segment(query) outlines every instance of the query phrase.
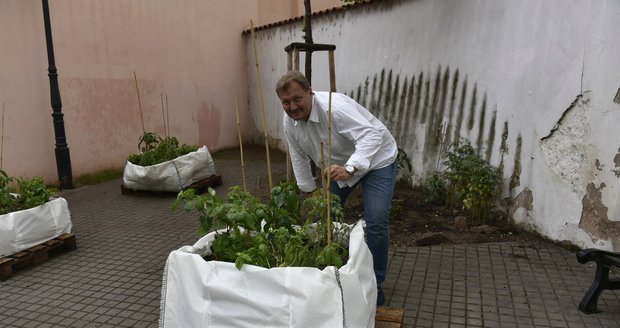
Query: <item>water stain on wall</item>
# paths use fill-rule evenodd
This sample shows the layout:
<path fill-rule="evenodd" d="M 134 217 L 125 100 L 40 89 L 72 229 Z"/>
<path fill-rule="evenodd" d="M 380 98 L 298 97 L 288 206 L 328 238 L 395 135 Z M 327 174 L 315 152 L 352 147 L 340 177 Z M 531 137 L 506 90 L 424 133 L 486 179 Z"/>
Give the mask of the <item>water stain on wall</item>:
<path fill-rule="evenodd" d="M 516 148 L 514 161 L 513 172 L 510 179 L 509 185 L 509 189 L 512 190 L 516 188 L 516 187 L 520 185 L 520 177 L 522 169 L 521 162 L 522 136 L 519 134 L 516 141 Z"/>
<path fill-rule="evenodd" d="M 477 149 L 480 156 L 490 161 L 495 153 L 499 153 L 498 158 L 502 167 L 505 154 L 508 153 L 507 143 L 508 135 L 508 122 L 503 122 L 504 128 L 500 143 L 496 134 L 498 130 L 497 104 L 490 104 L 489 95 L 474 82 L 472 87 L 467 75 L 463 76 L 458 70 L 440 66 L 431 73 L 421 72 L 407 76 L 401 73 L 395 74 L 391 69 L 383 69 L 373 75 L 367 76 L 364 82 L 355 87 L 347 94 L 363 105 L 384 122 L 392 132 L 398 144 L 410 158 L 421 158 L 422 168 L 417 168 L 421 177 L 438 170 L 452 144 L 462 138 L 468 138 Z M 515 155 L 515 170 L 512 174 L 511 180 L 518 183 L 521 172 L 520 153 Z M 521 137 L 518 141 L 520 151 Z"/>

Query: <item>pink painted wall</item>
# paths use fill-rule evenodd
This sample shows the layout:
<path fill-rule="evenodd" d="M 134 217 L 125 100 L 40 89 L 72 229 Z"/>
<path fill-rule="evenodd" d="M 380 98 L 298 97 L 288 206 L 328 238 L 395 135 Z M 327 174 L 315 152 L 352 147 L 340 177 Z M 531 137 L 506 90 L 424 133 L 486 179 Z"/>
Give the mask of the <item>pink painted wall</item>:
<path fill-rule="evenodd" d="M 238 101 L 244 137 L 256 131 L 248 109 L 247 57 L 241 31 L 250 27 L 250 19 L 257 26 L 303 14 L 303 1 L 278 0 L 268 1 L 229 0 L 225 1 L 181 0 L 174 1 L 158 0 L 55 0 L 50 2 L 50 12 L 67 139 L 70 152 L 74 177 L 111 168 L 122 168 L 128 155 L 137 151 L 137 143 L 144 130 L 164 134 L 164 115 L 162 111 L 162 96 L 168 100 L 169 131 L 182 143 L 207 145 L 211 151 L 238 146 L 236 127 L 235 97 Z M 41 1 L 1 0 L 0 6 L 0 110 L 4 107 L 2 135 L 2 169 L 12 176 L 42 176 L 48 183 L 55 183 L 57 179 L 47 60 Z M 338 0 L 315 0 L 316 11 L 340 5 Z M 137 77 L 142 113 L 139 106 L 134 73 Z"/>

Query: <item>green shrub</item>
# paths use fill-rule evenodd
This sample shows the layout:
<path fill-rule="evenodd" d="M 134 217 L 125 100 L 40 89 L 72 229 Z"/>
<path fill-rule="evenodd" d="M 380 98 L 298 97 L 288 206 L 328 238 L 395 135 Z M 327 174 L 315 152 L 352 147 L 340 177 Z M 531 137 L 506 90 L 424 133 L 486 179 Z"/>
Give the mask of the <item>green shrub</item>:
<path fill-rule="evenodd" d="M 49 201 L 55 194 L 55 190 L 45 185 L 44 180 L 40 177 L 36 177 L 32 179 L 14 178 L 10 177 L 4 171 L 0 170 L 0 214 L 5 214 L 34 207 L 39 206 Z"/>
<path fill-rule="evenodd" d="M 178 140 L 174 137 L 170 137 L 162 138 L 156 134 L 151 132 L 147 132 L 139 139 L 138 148 L 140 149 L 141 153 L 129 155 L 128 161 L 136 165 L 143 166 L 150 166 L 169 161 L 181 156 L 197 150 L 197 146 L 181 144 L 180 146 Z"/>
<path fill-rule="evenodd" d="M 448 203 L 453 206 L 461 207 L 468 210 L 474 222 L 481 223 L 488 221 L 494 215 L 493 211 L 500 196 L 501 178 L 499 169 L 491 165 L 479 156 L 468 140 L 455 142 L 452 150 L 447 153 L 447 160 L 443 163 L 448 167 L 443 174 L 448 182 Z"/>

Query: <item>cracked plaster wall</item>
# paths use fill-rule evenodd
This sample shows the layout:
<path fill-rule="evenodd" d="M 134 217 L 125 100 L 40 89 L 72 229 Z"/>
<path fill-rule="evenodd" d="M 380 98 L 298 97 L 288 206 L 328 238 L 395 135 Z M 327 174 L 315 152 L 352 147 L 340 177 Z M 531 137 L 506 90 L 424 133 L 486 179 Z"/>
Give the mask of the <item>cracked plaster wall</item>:
<path fill-rule="evenodd" d="M 590 128 L 588 108 L 590 102 L 591 92 L 586 92 L 579 96 L 563 114 L 558 122 L 547 136 L 541 139 L 540 144 L 548 167 L 565 183 L 570 187 L 572 191 L 580 195 L 584 194 L 587 183 L 592 180 L 593 172 L 593 167 L 588 165 L 591 157 Z"/>

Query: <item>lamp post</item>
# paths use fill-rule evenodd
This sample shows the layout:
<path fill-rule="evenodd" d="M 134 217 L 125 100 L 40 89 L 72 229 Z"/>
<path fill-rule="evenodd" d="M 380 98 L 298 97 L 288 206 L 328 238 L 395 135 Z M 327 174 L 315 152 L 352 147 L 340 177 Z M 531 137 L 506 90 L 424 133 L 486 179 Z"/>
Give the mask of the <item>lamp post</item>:
<path fill-rule="evenodd" d="M 59 90 L 57 70 L 55 64 L 51 27 L 48 0 L 42 0 L 48 60 L 48 74 L 50 82 L 50 92 L 55 138 L 55 155 L 60 189 L 72 189 L 73 187 L 70 153 L 66 139 L 62 109 L 62 104 Z"/>

